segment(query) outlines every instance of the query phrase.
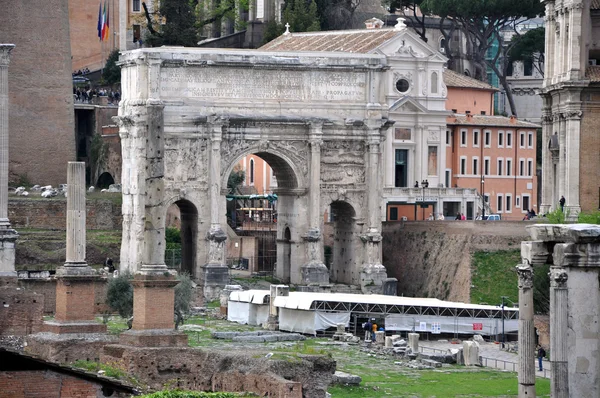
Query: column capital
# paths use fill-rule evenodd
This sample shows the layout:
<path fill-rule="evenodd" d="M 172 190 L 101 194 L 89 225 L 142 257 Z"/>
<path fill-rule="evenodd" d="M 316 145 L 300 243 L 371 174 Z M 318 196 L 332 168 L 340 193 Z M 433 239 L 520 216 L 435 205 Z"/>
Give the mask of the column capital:
<path fill-rule="evenodd" d="M 16 45 L 12 44 L 0 44 L 0 66 L 8 66 L 10 62 L 10 53 Z"/>
<path fill-rule="evenodd" d="M 600 267 L 600 254 L 597 249 L 598 242 L 594 243 L 560 243 L 555 245 L 554 250 L 554 265 L 564 267 L 576 267 L 595 268 Z"/>
<path fill-rule="evenodd" d="M 519 278 L 518 285 L 519 289 L 529 289 L 533 288 L 533 269 L 530 265 L 527 260 L 524 260 L 522 264 L 517 265 L 516 269 Z"/>
<path fill-rule="evenodd" d="M 551 287 L 556 288 L 566 288 L 567 286 L 568 275 L 565 268 L 561 267 L 551 267 L 549 272 Z"/>

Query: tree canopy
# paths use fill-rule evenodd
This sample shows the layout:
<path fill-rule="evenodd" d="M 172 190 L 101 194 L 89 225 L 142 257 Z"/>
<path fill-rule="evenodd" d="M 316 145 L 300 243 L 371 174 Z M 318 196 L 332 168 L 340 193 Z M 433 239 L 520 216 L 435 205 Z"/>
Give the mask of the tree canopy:
<path fill-rule="evenodd" d="M 509 58 L 510 62 L 518 61 L 531 62 L 543 77 L 544 72 L 543 68 L 545 49 L 545 27 L 539 27 L 528 31 L 525 34 L 516 36 L 512 40 L 512 47 L 509 53 Z"/>
<path fill-rule="evenodd" d="M 266 43 L 281 35 L 285 30 L 284 24 L 290 24 L 290 32 L 296 32 L 317 31 L 321 30 L 317 4 L 314 0 L 287 0 L 283 12 L 283 24 L 277 24 L 274 20 L 267 24 L 263 41 Z"/>
<path fill-rule="evenodd" d="M 161 18 L 164 18 L 165 22 L 160 31 L 154 30 L 152 21 L 145 3 L 143 4 L 147 19 L 149 33 L 146 37 L 146 44 L 152 47 L 164 45 L 193 46 L 197 46 L 198 38 L 196 23 L 196 17 L 191 3 L 187 0 L 162 0 L 160 3 L 159 13 Z"/>
<path fill-rule="evenodd" d="M 538 0 L 424 0 L 420 5 L 424 13 L 446 16 L 458 22 L 464 29 L 472 49 L 473 59 L 477 67 L 476 76 L 483 80 L 486 74 L 486 65 L 498 76 L 500 83 L 504 89 L 513 115 L 517 115 L 517 110 L 515 106 L 511 91 L 506 79 L 506 75 L 509 59 L 508 54 L 514 45 L 513 41 L 506 43 L 502 32 L 507 29 L 513 29 L 518 36 L 517 27 L 519 23 L 543 14 L 545 6 Z M 488 53 L 491 48 L 496 50 L 491 53 L 491 57 Z"/>
<path fill-rule="evenodd" d="M 105 83 L 111 85 L 115 84 L 120 83 L 121 73 L 120 67 L 116 64 L 119 58 L 119 50 L 113 50 L 109 55 L 104 66 L 102 78 L 103 78 Z"/>

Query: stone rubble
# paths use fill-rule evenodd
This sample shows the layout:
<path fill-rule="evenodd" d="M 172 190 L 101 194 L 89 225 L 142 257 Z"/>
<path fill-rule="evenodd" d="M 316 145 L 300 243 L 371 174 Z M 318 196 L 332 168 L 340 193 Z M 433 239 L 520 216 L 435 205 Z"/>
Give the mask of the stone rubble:
<path fill-rule="evenodd" d="M 332 384 L 348 385 L 357 386 L 361 384 L 362 378 L 359 376 L 340 371 L 336 371 L 334 374 L 332 381 Z"/>

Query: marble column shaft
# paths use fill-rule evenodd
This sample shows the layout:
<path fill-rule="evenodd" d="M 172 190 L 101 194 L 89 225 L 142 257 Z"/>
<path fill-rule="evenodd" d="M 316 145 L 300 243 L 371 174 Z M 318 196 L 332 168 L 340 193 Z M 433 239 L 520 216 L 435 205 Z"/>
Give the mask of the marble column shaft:
<path fill-rule="evenodd" d="M 310 145 L 310 170 L 309 203 L 309 232 L 307 241 L 308 247 L 308 261 L 312 264 L 322 263 L 321 256 L 321 248 L 322 240 L 320 228 L 321 221 L 320 216 L 320 200 L 321 166 L 322 124 L 315 124 L 310 126 L 311 130 L 309 139 Z"/>
<path fill-rule="evenodd" d="M 8 70 L 10 59 L 10 52 L 15 46 L 11 44 L 0 44 L 0 229 L 6 229 L 11 227 L 8 218 L 8 178 L 9 156 L 9 113 L 8 115 L 9 103 Z"/>
<path fill-rule="evenodd" d="M 551 396 L 554 398 L 565 398 L 569 397 L 568 378 L 568 338 L 567 334 L 568 330 L 568 296 L 567 283 L 568 275 L 565 269 L 561 267 L 551 267 L 550 274 L 550 331 L 551 375 Z"/>
<path fill-rule="evenodd" d="M 535 397 L 535 348 L 534 312 L 533 297 L 533 269 L 527 260 L 523 260 L 523 263 L 517 267 L 517 271 L 519 278 L 519 304 L 518 347 L 519 358 L 518 375 L 518 394 L 519 398 L 530 397 Z"/>
<path fill-rule="evenodd" d="M 67 181 L 68 185 L 67 192 L 67 208 L 66 231 L 66 266 L 77 266 L 86 265 L 86 198 L 85 175 L 85 162 L 68 162 Z"/>

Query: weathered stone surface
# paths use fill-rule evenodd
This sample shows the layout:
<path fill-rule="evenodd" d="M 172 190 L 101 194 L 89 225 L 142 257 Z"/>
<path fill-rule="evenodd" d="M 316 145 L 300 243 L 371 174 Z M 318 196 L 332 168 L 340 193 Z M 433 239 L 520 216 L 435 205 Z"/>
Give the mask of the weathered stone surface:
<path fill-rule="evenodd" d="M 431 359 L 421 359 L 421 361 L 424 365 L 429 366 L 433 368 L 440 368 L 442 367 L 442 363 Z"/>
<path fill-rule="evenodd" d="M 479 343 L 472 341 L 463 341 L 463 347 L 464 361 L 466 366 L 480 366 L 479 355 Z"/>
<path fill-rule="evenodd" d="M 60 334 L 43 332 L 27 336 L 26 340 L 27 344 L 24 350 L 29 353 L 37 355 L 51 362 L 64 363 L 71 363 L 78 360 L 89 361 L 99 361 L 103 347 L 108 344 L 113 344 L 118 341 L 118 337 L 109 335 L 102 333 Z"/>
<path fill-rule="evenodd" d="M 326 357 L 302 355 L 295 361 L 285 361 L 248 354 L 189 348 L 144 348 L 119 345 L 109 345 L 104 348 L 100 361 L 122 369 L 135 376 L 142 382 L 154 389 L 163 389 L 165 384 L 177 378 L 179 388 L 186 389 L 209 391 L 253 392 L 261 396 L 271 396 L 296 398 L 305 397 L 323 398 L 335 372 L 335 360 Z"/>
<path fill-rule="evenodd" d="M 336 371 L 334 374 L 332 381 L 333 384 L 350 385 L 359 386 L 362 380 L 361 376 L 354 375 L 344 372 L 340 371 Z"/>
<path fill-rule="evenodd" d="M 409 339 L 409 346 L 410 348 L 413 353 L 419 353 L 419 337 L 420 337 L 418 333 L 409 333 L 408 337 Z"/>

